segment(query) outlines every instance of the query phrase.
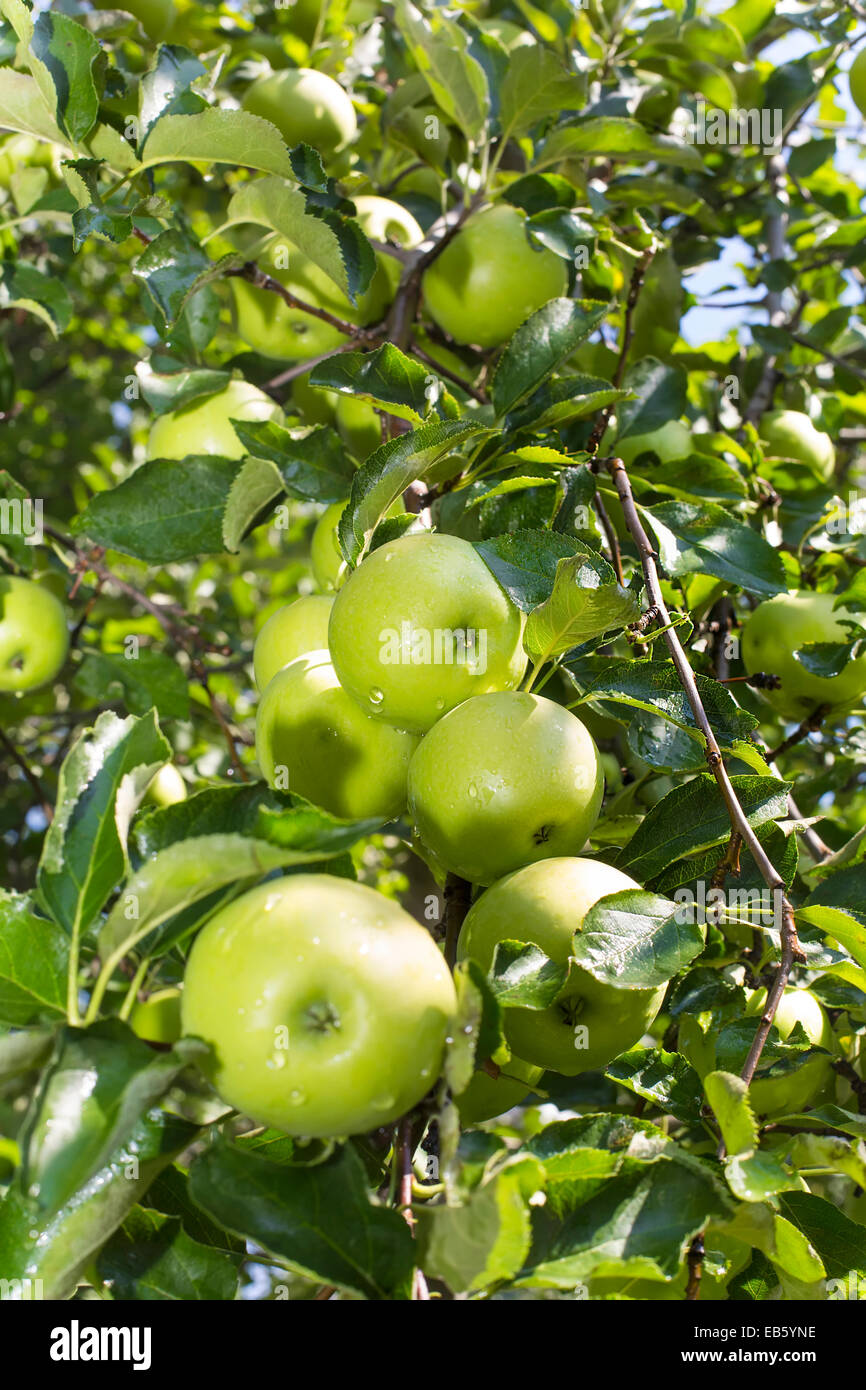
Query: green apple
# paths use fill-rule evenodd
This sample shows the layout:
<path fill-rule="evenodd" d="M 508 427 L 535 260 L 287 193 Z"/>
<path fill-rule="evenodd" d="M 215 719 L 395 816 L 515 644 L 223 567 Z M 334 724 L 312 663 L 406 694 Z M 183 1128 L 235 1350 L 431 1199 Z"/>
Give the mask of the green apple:
<path fill-rule="evenodd" d="M 471 544 L 450 534 L 411 534 L 383 545 L 368 555 L 338 591 L 331 617 L 328 643 L 341 684 L 370 713 L 397 726 L 424 732 L 449 710 L 472 695 L 517 687 L 527 664 L 522 644 L 523 618 Z"/>
<path fill-rule="evenodd" d="M 138 20 L 148 37 L 155 41 L 164 39 L 175 18 L 175 7 L 174 0 L 94 0 L 95 9 L 104 9 L 119 10 L 130 14 Z"/>
<path fill-rule="evenodd" d="M 159 770 L 151 781 L 143 799 L 144 803 L 163 808 L 184 801 L 188 795 L 186 783 L 175 764 L 167 763 Z"/>
<path fill-rule="evenodd" d="M 254 81 L 243 98 L 242 108 L 274 124 L 290 147 L 306 142 L 326 158 L 345 147 L 358 132 L 354 106 L 342 86 L 327 74 L 310 68 L 296 68 L 277 71 Z"/>
<path fill-rule="evenodd" d="M 232 281 L 236 332 L 250 348 L 264 356 L 279 360 L 304 360 L 332 352 L 347 340 L 341 330 L 305 311 L 289 306 L 276 292 L 256 287 L 235 276 Z M 370 285 L 355 305 L 315 263 L 301 251 L 290 246 L 287 266 L 275 265 L 267 253 L 259 257 L 260 266 L 298 298 L 350 323 L 366 326 L 381 321 L 392 301 L 400 275 L 400 262 L 384 251 L 376 251 L 376 268 Z M 424 236 L 413 216 L 392 200 L 363 195 L 355 200 L 359 224 L 369 237 L 381 241 L 390 241 L 407 248 L 418 244 Z M 272 248 L 285 246 L 281 237 L 271 241 Z"/>
<path fill-rule="evenodd" d="M 866 49 L 861 49 L 851 64 L 849 71 L 850 96 L 861 113 L 866 117 Z"/>
<path fill-rule="evenodd" d="M 152 426 L 147 443 L 147 459 L 182 459 L 193 454 L 214 455 L 239 459 L 246 453 L 231 424 L 232 418 L 244 421 L 282 421 L 283 414 L 280 406 L 262 391 L 244 380 L 232 380 L 218 392 L 210 396 L 195 398 L 187 405 L 159 417 Z"/>
<path fill-rule="evenodd" d="M 326 649 L 329 618 L 333 600 L 327 595 L 306 595 L 280 608 L 270 616 L 259 631 L 254 645 L 253 660 L 255 678 L 258 689 L 263 692 L 273 677 L 293 660 L 312 651 Z"/>
<path fill-rule="evenodd" d="M 749 1098 L 756 1113 L 765 1116 L 799 1113 L 810 1105 L 832 1076 L 832 1056 L 817 1056 L 805 1062 L 795 1070 L 775 1077 L 753 1079 L 749 1089 Z M 782 1040 L 786 1041 L 798 1022 L 802 1025 L 811 1043 L 831 1053 L 838 1051 L 831 1025 L 818 999 L 808 989 L 788 988 L 783 995 L 773 1021 Z M 763 988 L 753 992 L 747 1002 L 745 1014 L 751 1018 L 760 1015 L 766 1003 L 767 991 Z"/>
<path fill-rule="evenodd" d="M 494 1078 L 483 1070 L 475 1071 L 466 1089 L 455 1097 L 461 1121 L 464 1126 L 477 1124 L 502 1114 L 521 1102 L 542 1077 L 544 1070 L 513 1056 L 501 1068 L 498 1077 Z"/>
<path fill-rule="evenodd" d="M 370 402 L 349 394 L 339 394 L 336 409 L 336 420 L 338 432 L 350 453 L 362 463 L 382 442 L 382 420 Z"/>
<path fill-rule="evenodd" d="M 474 696 L 450 711 L 426 733 L 413 757 L 409 768 L 408 803 L 421 840 L 448 870 L 473 883 L 489 884 L 534 861 L 581 853 L 601 809 L 604 783 L 597 750 L 586 728 L 574 714 L 545 697 L 515 690 Z"/>
<path fill-rule="evenodd" d="M 337 539 L 338 523 L 347 504 L 346 499 L 329 505 L 320 517 L 314 529 L 311 541 L 311 562 L 315 579 L 320 588 L 324 590 L 333 590 L 336 586 L 337 580 L 344 561 Z M 328 646 L 327 640 L 321 645 Z"/>
<path fill-rule="evenodd" d="M 181 1015 L 181 990 L 175 987 L 168 987 L 150 994 L 146 1000 L 137 1002 L 132 1009 L 129 1020 L 130 1026 L 139 1037 L 151 1043 L 172 1044 L 182 1036 Z"/>
<path fill-rule="evenodd" d="M 691 433 L 685 424 L 677 420 L 672 420 L 655 430 L 638 435 L 628 436 L 608 446 L 601 446 L 606 454 L 615 454 L 628 466 L 647 456 L 654 456 L 661 464 L 684 458 L 694 451 Z"/>
<path fill-rule="evenodd" d="M 571 857 L 536 861 L 501 880 L 483 893 L 467 914 L 458 945 L 458 958 L 473 957 L 486 972 L 493 966 L 496 945 L 504 939 L 535 943 L 552 961 L 565 965 L 572 953 L 574 935 L 581 930 L 586 913 L 601 898 L 640 886 L 620 871 L 596 860 Z M 603 1067 L 614 1057 L 631 1048 L 647 1030 L 661 1007 L 665 988 L 641 990 L 618 989 L 599 981 L 575 964 L 559 997 L 544 1010 L 507 1007 L 504 1016 L 506 1037 L 513 1052 L 531 1063 L 569 1076 Z"/>
<path fill-rule="evenodd" d="M 223 1100 L 262 1124 L 302 1136 L 338 1137 L 388 1125 L 412 1108 L 435 1083 L 441 1068 L 447 1031 L 457 1007 L 452 977 L 430 935 L 396 903 L 368 887 L 330 875 L 292 874 L 263 884 L 221 909 L 197 936 L 187 964 L 182 1009 L 184 1033 L 204 1039 L 213 1050 L 207 1072 Z"/>
<path fill-rule="evenodd" d="M 21 693 L 34 689 L 51 681 L 63 667 L 69 648 L 69 638 L 64 607 L 55 595 L 34 581 L 24 578 L 0 574 L 0 693 Z"/>
<path fill-rule="evenodd" d="M 263 774 L 269 785 L 301 795 L 335 815 L 348 819 L 393 819 L 404 811 L 409 763 L 418 741 L 416 736 L 371 717 L 341 687 L 326 650 L 309 652 L 289 663 L 270 680 L 259 704 L 256 726 L 256 755 Z"/>
<path fill-rule="evenodd" d="M 294 410 L 302 416 L 305 423 L 309 425 L 327 425 L 334 426 L 336 422 L 336 409 L 339 399 L 339 393 L 325 388 L 313 387 L 310 383 L 310 372 L 294 378 L 291 390 L 291 404 Z"/>
<path fill-rule="evenodd" d="M 500 204 L 473 216 L 426 271 L 422 281 L 424 305 L 436 324 L 458 342 L 491 349 L 509 340 L 523 321 L 552 298 L 566 294 L 568 277 L 565 261 L 546 248 L 537 248 L 530 242 L 522 212 L 506 204 Z"/>
<path fill-rule="evenodd" d="M 759 434 L 767 458 L 765 470 L 769 479 L 776 487 L 804 492 L 813 491 L 832 482 L 835 466 L 835 448 L 829 435 L 817 429 L 807 414 L 791 410 L 776 410 L 763 415 L 759 425 Z"/>
<path fill-rule="evenodd" d="M 742 631 L 742 659 L 749 675 L 761 672 L 778 675 L 782 683 L 779 690 L 765 690 L 760 692 L 783 718 L 803 720 L 820 705 L 830 705 L 831 713 L 840 714 L 857 705 L 866 690 L 866 654 L 850 661 L 838 676 L 826 677 L 814 675 L 793 654 L 808 643 L 841 643 L 850 641 L 850 633 L 841 625 L 844 620 L 866 627 L 866 614 L 844 608 L 834 609 L 835 594 L 802 590 L 780 594 L 762 602 L 747 618 Z"/>

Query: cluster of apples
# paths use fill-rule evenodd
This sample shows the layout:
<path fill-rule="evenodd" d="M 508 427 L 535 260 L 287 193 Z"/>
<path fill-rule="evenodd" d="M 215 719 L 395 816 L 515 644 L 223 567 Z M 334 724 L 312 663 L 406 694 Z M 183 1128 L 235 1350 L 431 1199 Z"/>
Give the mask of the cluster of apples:
<path fill-rule="evenodd" d="M 639 887 L 630 877 L 599 861 L 580 857 L 602 805 L 603 778 L 596 746 L 581 720 L 555 701 L 517 689 L 527 664 L 522 641 L 524 618 L 473 547 L 453 536 L 429 532 L 406 535 L 373 550 L 332 595 L 306 595 L 274 613 L 260 631 L 253 658 L 261 693 L 255 745 L 262 772 L 273 786 L 295 791 L 340 816 L 394 818 L 408 811 L 422 852 L 433 864 L 486 889 L 468 912 L 458 951 L 490 969 L 498 942 L 513 938 L 533 942 L 558 963 L 566 964 L 586 913 L 601 896 Z M 549 1010 L 508 1009 L 506 1033 L 512 1055 L 498 1079 L 479 1071 L 458 1101 L 464 1118 L 479 1119 L 506 1109 L 549 1068 L 569 1075 L 603 1065 L 642 1036 L 660 1007 L 663 990 L 616 991 L 573 966 L 567 985 Z M 340 503 L 320 520 L 313 548 L 331 561 Z M 281 1116 L 283 1127 L 310 1124 L 305 1105 Z M 315 572 L 326 583 L 336 578 L 332 562 L 323 571 L 320 560 Z"/>

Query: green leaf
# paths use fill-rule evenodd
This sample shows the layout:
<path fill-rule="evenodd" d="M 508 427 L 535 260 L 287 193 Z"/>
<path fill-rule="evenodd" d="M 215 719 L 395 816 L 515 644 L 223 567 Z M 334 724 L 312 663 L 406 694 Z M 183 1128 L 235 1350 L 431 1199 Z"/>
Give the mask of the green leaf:
<path fill-rule="evenodd" d="M 672 575 L 695 573 L 710 574 L 742 589 L 762 595 L 771 596 L 787 589 L 786 573 L 778 552 L 758 532 L 736 520 L 723 508 L 709 503 L 697 504 L 673 501 L 659 504 L 647 511 L 641 508 L 642 515 L 656 534 L 662 565 Z"/>
<path fill-rule="evenodd" d="M 160 731 L 153 710 L 143 717 L 120 719 L 110 711 L 101 714 L 93 727 L 82 732 L 63 764 L 60 773 L 56 813 L 46 835 L 37 876 L 40 900 L 66 932 L 88 927 L 125 872 L 127 834 L 132 815 L 154 774 L 170 755 L 170 747 Z"/>
<path fill-rule="evenodd" d="M 597 327 L 609 310 L 609 305 L 587 301 L 576 301 L 563 297 L 551 300 L 534 313 L 518 328 L 500 359 L 491 388 L 492 400 L 497 416 L 501 419 L 545 384 L 548 378 Z"/>
<path fill-rule="evenodd" d="M 192 1165 L 189 1176 L 190 1193 L 198 1205 L 223 1227 L 251 1240 L 304 1276 L 339 1287 L 368 1300 L 403 1300 L 409 1295 L 414 1259 L 413 1245 L 407 1224 L 396 1211 L 370 1202 L 362 1163 L 352 1145 L 341 1146 L 330 1158 L 314 1165 L 280 1164 L 221 1142 L 206 1150 Z"/>
<path fill-rule="evenodd" d="M 0 267 L 0 310 L 23 309 L 41 319 L 55 337 L 66 330 L 72 317 L 73 305 L 65 285 L 55 277 L 45 274 L 34 266 L 21 261 L 4 261 Z"/>
<path fill-rule="evenodd" d="M 78 515 L 72 530 L 106 547 L 158 565 L 224 551 L 223 516 L 232 486 L 242 466 L 235 460 L 208 455 L 192 455 L 182 460 L 155 460 L 144 463 L 122 483 L 108 491 L 95 494 Z"/>
<path fill-rule="evenodd" d="M 452 1094 L 460 1095 L 469 1084 L 476 1066 L 491 1058 L 499 1062 L 508 1055 L 502 1027 L 502 1011 L 494 991 L 477 962 L 467 959 L 457 964 L 454 971 L 454 980 L 457 991 L 458 1005 L 451 1031 L 453 1041 L 446 1050 L 444 1074 Z"/>
<path fill-rule="evenodd" d="M 231 552 L 237 552 L 246 536 L 270 515 L 274 506 L 287 493 L 279 468 L 270 460 L 251 457 L 245 459 L 231 487 L 223 516 L 222 536 L 225 549 Z"/>
<path fill-rule="evenodd" d="M 225 833 L 209 835 L 197 834 L 168 846 L 150 859 L 126 882 L 122 895 L 113 908 L 100 932 L 99 946 L 102 957 L 120 957 L 169 919 L 227 884 L 255 879 L 286 865 L 314 862 L 323 857 L 322 850 L 285 848 L 240 834 Z M 169 943 L 161 941 L 162 950 Z"/>
<path fill-rule="evenodd" d="M 238 1283 L 238 1259 L 199 1243 L 187 1235 L 180 1220 L 136 1206 L 97 1257 L 97 1271 L 101 1279 L 109 1285 L 115 1299 L 145 1301 L 177 1300 L 188 1301 L 230 1301 L 234 1299 Z"/>
<path fill-rule="evenodd" d="M 152 66 L 142 77 L 139 84 L 139 122 L 140 138 L 142 145 L 158 119 L 163 116 L 196 114 L 206 108 L 204 98 L 192 90 L 192 83 L 207 75 L 207 69 L 189 49 L 179 45 L 160 44 Z"/>
<path fill-rule="evenodd" d="M 601 157 L 613 160 L 624 159 L 642 166 L 649 160 L 700 171 L 704 163 L 696 148 L 670 136 L 653 134 L 637 121 L 621 117 L 598 116 L 585 119 L 576 124 L 560 126 L 545 140 L 532 167 L 538 170 L 566 160 Z"/>
<path fill-rule="evenodd" d="M 23 1027 L 43 1017 L 65 1015 L 69 943 L 65 933 L 53 922 L 33 912 L 28 899 L 21 895 L 0 890 L 0 1024 Z"/>
<path fill-rule="evenodd" d="M 676 788 L 648 813 L 617 861 L 617 867 L 644 882 L 683 856 L 726 841 L 730 833 L 730 821 L 725 803 L 714 777 L 708 773 L 699 775 Z M 768 821 L 787 818 L 787 796 L 791 785 L 775 778 L 735 775 L 730 779 L 750 825 L 755 827 Z"/>
<path fill-rule="evenodd" d="M 528 613 L 549 598 L 554 588 L 559 562 L 587 549 L 574 539 L 555 532 L 526 530 L 498 536 L 475 544 L 475 548 L 515 605 L 522 611 Z"/>
<path fill-rule="evenodd" d="M 676 670 L 669 661 L 637 660 L 591 656 L 577 657 L 565 663 L 586 697 L 609 700 L 656 714 L 692 735 L 703 744 L 704 740 Z M 758 722 L 753 715 L 739 707 L 726 687 L 707 676 L 696 674 L 695 680 L 711 726 L 722 747 L 729 747 L 738 740 L 747 740 Z"/>
<path fill-rule="evenodd" d="M 427 1274 L 446 1283 L 453 1292 L 469 1292 L 510 1280 L 522 1266 L 529 1249 L 530 1239 L 529 1211 L 522 1193 L 519 1175 L 505 1168 L 475 1191 L 463 1206 L 422 1207 L 418 1214 L 418 1235 L 421 1266 Z"/>
<path fill-rule="evenodd" d="M 629 393 L 600 378 L 585 376 L 569 376 L 543 383 L 531 398 L 506 419 L 506 425 L 510 431 L 554 429 L 563 427 L 574 421 L 588 418 L 607 406 L 626 398 Z"/>
<path fill-rule="evenodd" d="M 345 447 L 337 432 L 327 426 L 319 426 L 303 433 L 287 429 L 273 421 L 251 423 L 236 421 L 233 426 L 244 447 L 257 457 L 272 462 L 279 470 L 285 490 L 292 496 L 304 500 L 329 503 L 347 499 L 355 471 Z"/>
<path fill-rule="evenodd" d="M 499 116 L 503 140 L 523 135 L 540 122 L 563 110 L 578 110 L 584 105 L 587 82 L 583 75 L 567 71 L 554 53 L 542 45 L 533 43 L 516 49 L 510 53 L 505 78 L 501 86 Z"/>
<path fill-rule="evenodd" d="M 406 44 L 435 101 L 471 142 L 478 142 L 483 132 L 489 111 L 489 99 L 487 82 L 483 68 L 467 51 L 469 42 L 464 30 L 438 12 L 435 29 L 409 0 L 398 0 L 397 21 Z"/>
<path fill-rule="evenodd" d="M 681 911 L 674 902 L 643 890 L 629 889 L 602 897 L 590 907 L 574 939 L 573 957 L 582 968 L 600 982 L 618 989 L 654 989 L 665 983 L 693 960 L 703 949 L 703 935 L 697 924 L 680 922 Z"/>
<path fill-rule="evenodd" d="M 583 643 L 636 620 L 640 613 L 640 605 L 634 593 L 618 584 L 612 568 L 606 560 L 588 547 L 579 544 L 579 552 L 558 562 L 552 595 L 530 613 L 524 636 L 525 648 L 536 662 L 549 660 Z"/>
<path fill-rule="evenodd" d="M 468 421 L 427 424 L 384 443 L 370 455 L 353 480 L 350 501 L 340 520 L 339 539 L 344 556 L 350 564 L 356 565 L 366 551 L 378 523 L 412 482 L 419 479 L 438 462 L 452 454 L 458 445 L 484 431 L 483 426 Z"/>
<path fill-rule="evenodd" d="M 652 1103 L 686 1125 L 694 1125 L 699 1119 L 703 1096 L 700 1078 L 697 1072 L 683 1056 L 660 1049 L 648 1049 L 639 1047 L 622 1054 L 607 1066 L 606 1075 L 642 1098 Z"/>
<path fill-rule="evenodd" d="M 688 378 L 684 368 L 669 366 L 652 357 L 644 357 L 626 372 L 623 384 L 633 398 L 623 402 L 617 413 L 618 440 L 651 432 L 672 420 L 678 420 L 686 407 Z"/>
<path fill-rule="evenodd" d="M 169 229 L 160 233 L 144 250 L 135 263 L 132 273 L 142 280 L 155 309 L 161 332 L 164 337 L 179 319 L 192 295 L 210 279 L 215 267 L 200 246 L 185 233 L 177 229 Z"/>
<path fill-rule="evenodd" d="M 83 694 L 97 700 L 110 701 L 119 696 L 131 714 L 144 715 L 154 707 L 160 719 L 188 719 L 190 706 L 186 677 L 175 661 L 163 652 L 143 647 L 134 658 L 117 653 L 88 652 L 75 674 L 74 687 Z"/>
<path fill-rule="evenodd" d="M 845 1279 L 851 1270 L 862 1276 L 866 1276 L 866 1227 L 852 1220 L 834 1204 L 817 1195 L 806 1192 L 795 1192 L 783 1196 L 780 1203 L 782 1212 L 808 1240 L 817 1252 L 826 1270 L 826 1276 Z"/>
<path fill-rule="evenodd" d="M 385 343 L 371 352 L 356 352 L 336 354 L 315 366 L 310 375 L 310 384 L 367 400 L 379 409 L 413 424 L 421 424 L 432 415 L 454 418 L 458 412 L 457 405 L 434 372 L 403 353 L 391 343 Z"/>
<path fill-rule="evenodd" d="M 33 77 L 5 66 L 0 69 L 0 124 L 4 129 L 32 135 L 39 139 L 69 147 L 69 142 L 58 126 L 51 113 L 53 108 L 53 83 L 48 105 Z M 8 0 L 4 7 L 8 9 Z"/>
<path fill-rule="evenodd" d="M 563 988 L 568 978 L 568 966 L 555 963 L 536 946 L 513 940 L 502 940 L 497 944 L 489 978 L 494 995 L 501 1006 L 515 1006 L 537 1010 L 549 1008 Z"/>
<path fill-rule="evenodd" d="M 153 1109 L 135 1128 L 127 1143 L 56 1213 L 45 1213 L 14 1184 L 0 1203 L 0 1278 L 42 1280 L 41 1295 L 47 1300 L 69 1299 L 94 1256 L 139 1201 L 156 1175 L 172 1162 L 197 1137 L 199 1129 L 175 1116 Z"/>
<path fill-rule="evenodd" d="M 97 119 L 99 101 L 92 69 L 102 50 L 97 40 L 85 27 L 66 15 L 53 11 L 39 14 L 33 27 L 31 52 L 35 60 L 34 73 L 45 97 L 47 92 L 36 66 L 49 76 L 55 94 L 54 111 L 59 128 L 74 142 L 82 141 L 92 129 Z"/>
<path fill-rule="evenodd" d="M 293 171 L 288 151 L 279 132 L 271 123 L 246 111 L 210 108 L 197 114 L 163 115 L 157 120 L 147 137 L 142 152 L 142 169 L 170 162 L 199 162 L 228 164 L 261 170 L 284 178 L 293 179 Z"/>
<path fill-rule="evenodd" d="M 53 1033 L 47 1029 L 30 1029 L 26 1031 L 17 1031 L 0 1036 L 0 1085 L 4 1085 L 10 1080 L 28 1072 L 40 1070 L 52 1051 L 54 1039 Z"/>
<path fill-rule="evenodd" d="M 347 296 L 353 304 L 368 288 L 375 272 L 377 263 L 370 243 L 356 222 L 310 202 L 304 192 L 286 183 L 284 179 L 271 177 L 252 181 L 242 186 L 229 202 L 227 224 L 251 222 L 271 229 L 292 243 L 321 269 Z"/>
<path fill-rule="evenodd" d="M 23 1156 L 21 1184 L 40 1210 L 58 1211 L 97 1172 L 104 1168 L 114 1152 L 126 1146 L 140 1119 L 169 1088 L 202 1045 L 185 1039 L 174 1051 L 157 1055 L 122 1022 L 113 1018 L 85 1029 L 66 1027 L 59 1033 L 56 1049 L 20 1137 Z"/>
<path fill-rule="evenodd" d="M 704 1090 L 720 1128 L 728 1155 L 750 1152 L 758 1146 L 758 1128 L 752 1112 L 748 1097 L 748 1085 L 740 1076 L 718 1070 L 704 1077 Z"/>
<path fill-rule="evenodd" d="M 526 1270 L 518 1279 L 518 1286 L 549 1286 L 567 1289 L 591 1276 L 602 1277 L 606 1274 L 668 1280 L 676 1274 L 691 1240 L 709 1221 L 724 1217 L 728 1211 L 728 1201 L 711 1173 L 690 1156 L 668 1145 L 651 1154 L 650 1161 L 624 1156 L 618 1172 L 597 1184 L 588 1184 L 584 1198 L 560 1221 L 540 1208 L 533 1232 L 533 1244 Z"/>
<path fill-rule="evenodd" d="M 733 1194 L 742 1201 L 753 1203 L 762 1203 L 769 1200 L 774 1204 L 780 1193 L 802 1190 L 805 1186 L 801 1178 L 785 1169 L 774 1155 L 762 1150 L 746 1154 L 736 1154 L 724 1160 L 726 1178 Z"/>

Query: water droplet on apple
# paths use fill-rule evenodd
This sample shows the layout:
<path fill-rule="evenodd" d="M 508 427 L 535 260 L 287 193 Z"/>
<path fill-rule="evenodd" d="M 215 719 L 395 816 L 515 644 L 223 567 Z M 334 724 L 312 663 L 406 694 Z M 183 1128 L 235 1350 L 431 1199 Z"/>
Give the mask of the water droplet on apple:
<path fill-rule="evenodd" d="M 276 1053 L 266 1061 L 266 1065 L 269 1069 L 276 1070 L 281 1070 L 286 1065 L 286 1057 L 281 1053 Z"/>
<path fill-rule="evenodd" d="M 376 706 L 381 705 L 384 700 L 384 693 L 379 687 L 372 687 L 369 693 L 369 698 L 371 703 Z"/>
<path fill-rule="evenodd" d="M 395 1097 L 388 1092 L 374 1098 L 371 1103 L 374 1110 L 385 1111 L 392 1109 L 395 1103 Z"/>
<path fill-rule="evenodd" d="M 294 1107 L 302 1106 L 306 1100 L 306 1093 L 300 1089 L 293 1089 L 289 1095 L 289 1102 Z"/>

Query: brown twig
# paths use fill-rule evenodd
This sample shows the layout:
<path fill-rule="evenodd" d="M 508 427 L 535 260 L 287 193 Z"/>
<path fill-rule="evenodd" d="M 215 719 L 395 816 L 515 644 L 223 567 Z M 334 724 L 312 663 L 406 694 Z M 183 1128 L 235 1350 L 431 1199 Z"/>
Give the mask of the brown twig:
<path fill-rule="evenodd" d="M 600 492 L 596 491 L 594 497 L 594 505 L 605 536 L 618 583 L 624 586 L 624 579 L 621 553 L 618 539 Z"/>
<path fill-rule="evenodd" d="M 829 712 L 830 706 L 825 704 L 817 706 L 810 715 L 805 718 L 797 728 L 774 749 L 768 753 L 767 760 L 772 763 L 811 734 L 818 731 Z"/>
<path fill-rule="evenodd" d="M 476 389 L 472 384 L 438 362 L 418 346 L 417 342 L 411 341 L 411 354 L 430 367 L 439 375 L 450 381 L 479 403 L 486 404 L 488 399 L 484 393 Z"/>
<path fill-rule="evenodd" d="M 449 968 L 453 969 L 456 959 L 458 937 L 470 905 L 471 897 L 471 885 L 465 880 L 454 874 L 448 873 L 444 889 L 444 908 L 443 923 L 445 935 L 445 958 Z"/>
<path fill-rule="evenodd" d="M 259 289 L 278 294 L 289 307 L 306 313 L 328 324 L 347 336 L 363 340 L 371 334 L 379 336 L 379 326 L 370 329 L 340 318 L 329 311 L 299 298 L 289 290 L 279 281 L 265 272 L 253 262 L 246 262 L 242 267 L 229 269 L 226 276 L 243 279 Z"/>
<path fill-rule="evenodd" d="M 835 1059 L 832 1064 L 835 1071 L 847 1080 L 857 1101 L 858 1113 L 866 1115 L 866 1082 L 858 1074 L 850 1062 L 845 1059 Z"/>
<path fill-rule="evenodd" d="M 37 776 L 32 770 L 24 757 L 4 732 L 0 728 L 0 745 L 4 748 L 15 764 L 19 767 L 33 792 L 49 824 L 53 818 L 53 809 Z"/>
<path fill-rule="evenodd" d="M 751 854 L 766 884 L 779 898 L 781 913 L 781 962 L 742 1072 L 743 1079 L 749 1082 L 754 1074 L 794 961 L 804 959 L 797 935 L 793 909 L 785 893 L 785 885 L 744 813 L 730 779 L 721 751 L 706 714 L 689 661 L 675 630 L 668 626 L 663 636 L 700 731 L 704 737 L 707 763 L 716 780 L 728 811 L 732 829 L 738 832 Z M 656 554 L 637 512 L 627 471 L 621 459 L 616 458 L 606 462 L 617 490 L 629 530 L 640 554 L 647 594 L 659 611 L 663 625 L 670 624 L 670 619 L 661 589 Z"/>
<path fill-rule="evenodd" d="M 700 1232 L 691 1242 L 687 1256 L 688 1280 L 685 1298 L 689 1301 L 699 1301 L 704 1253 L 704 1233 Z"/>
<path fill-rule="evenodd" d="M 395 1149 L 395 1159 L 399 1166 L 399 1186 L 398 1207 L 406 1222 L 413 1237 L 415 1236 L 416 1219 L 412 1209 L 413 1167 L 414 1140 L 413 1135 L 413 1120 L 411 1114 L 403 1117 L 398 1125 Z M 423 1272 L 417 1267 L 413 1270 L 411 1297 L 413 1301 L 429 1301 L 429 1292 Z"/>

